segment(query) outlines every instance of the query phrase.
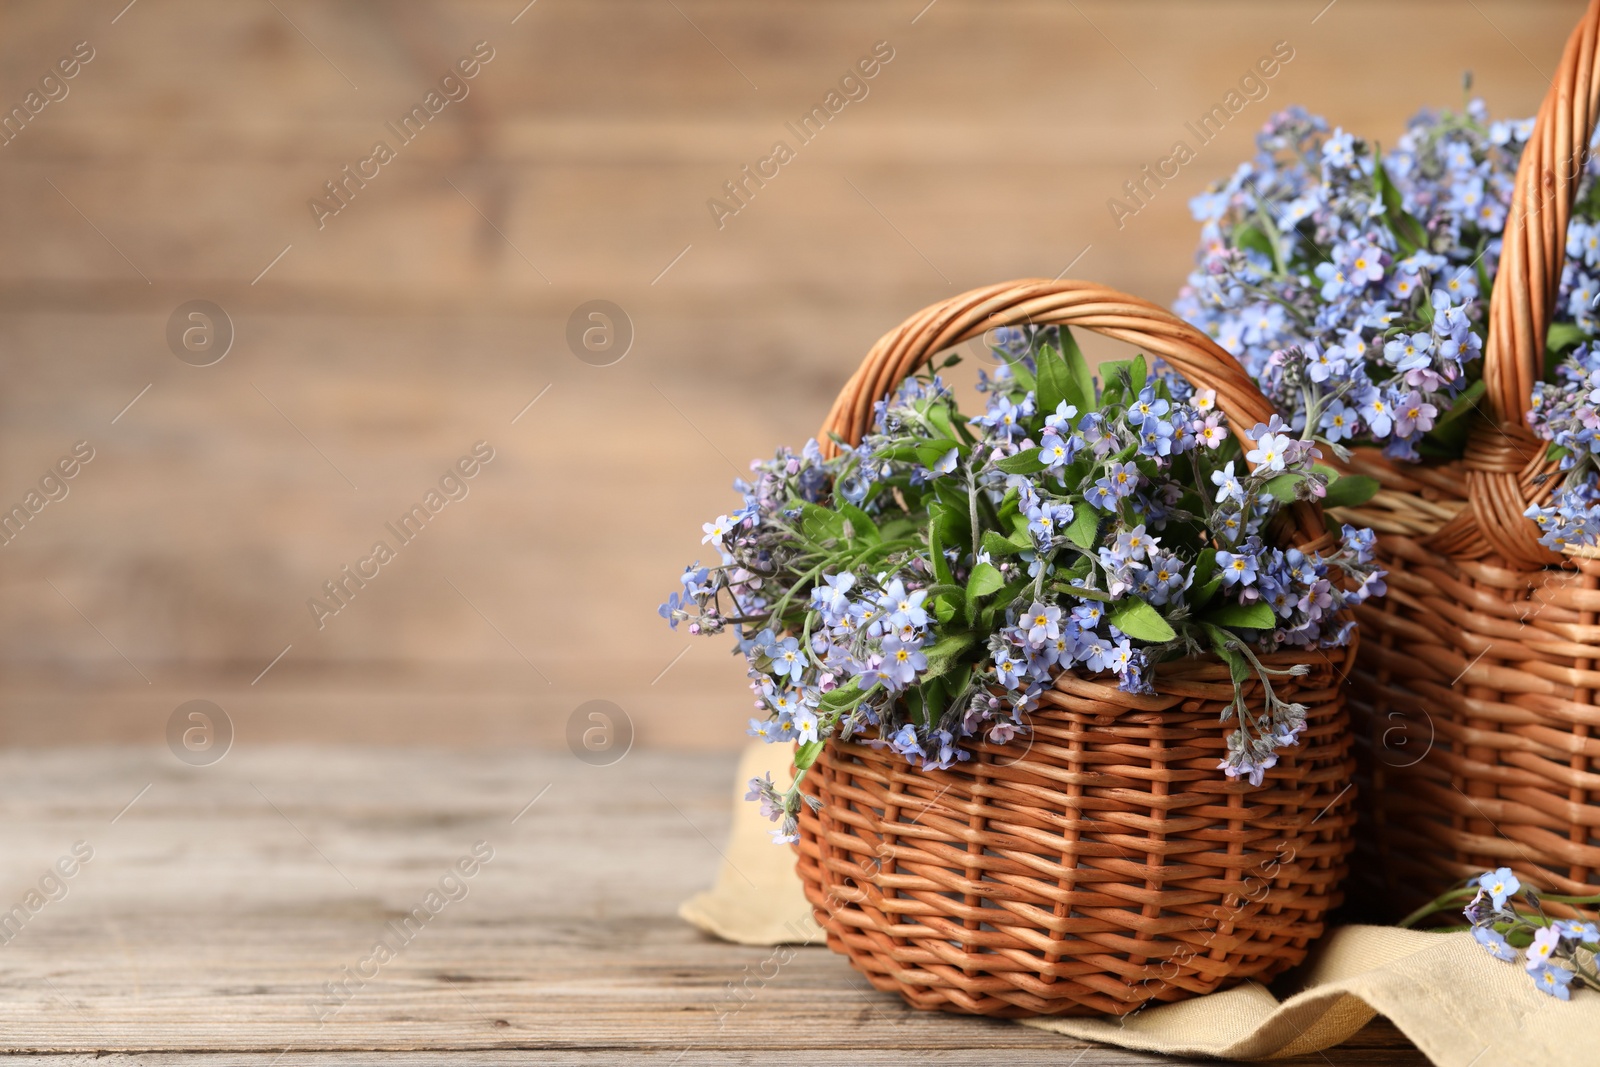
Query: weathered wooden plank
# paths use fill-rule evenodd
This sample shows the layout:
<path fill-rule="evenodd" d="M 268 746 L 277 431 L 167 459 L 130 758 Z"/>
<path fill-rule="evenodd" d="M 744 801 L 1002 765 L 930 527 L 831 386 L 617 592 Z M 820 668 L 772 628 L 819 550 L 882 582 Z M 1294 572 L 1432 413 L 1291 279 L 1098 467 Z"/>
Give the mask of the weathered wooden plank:
<path fill-rule="evenodd" d="M 1056 1062 L 1074 1043 L 1011 1024 L 917 1012 L 868 987 L 841 959 L 819 947 L 777 950 L 726 945 L 691 931 L 672 915 L 678 900 L 709 881 L 726 827 L 731 760 L 721 757 L 634 752 L 613 767 L 589 767 L 567 753 L 282 748 L 244 743 L 215 766 L 193 769 L 160 750 L 119 748 L 0 753 L 0 923 L 80 840 L 73 876 L 44 884 L 59 897 L 7 930 L 0 951 L 0 1051 L 171 1053 L 141 1061 L 267 1063 L 290 1047 L 294 1061 L 320 1062 L 312 1052 L 469 1050 L 489 1064 L 535 1048 L 544 1062 L 561 1063 L 601 1053 L 621 1063 L 736 1063 L 762 1052 L 803 1052 L 813 1063 L 885 1062 L 913 1051 L 939 1063 L 1003 1049 L 1018 1064 Z M 1415 1063 L 1415 1052 L 1380 1027 L 1331 1062 Z M 440 880 L 479 841 L 489 842 L 493 858 L 449 882 Z M 441 891 L 436 914 L 397 931 L 432 889 Z M 1152 1062 L 1123 1052 L 1095 1050 L 1083 1064 Z M 380 938 L 392 946 L 392 961 L 372 957 Z"/>
<path fill-rule="evenodd" d="M 531 1062 L 554 1067 L 602 1062 L 635 1064 L 644 1067 L 727 1067 L 770 1062 L 770 1054 L 733 1050 L 693 1048 L 685 1051 L 617 1049 L 595 1051 L 535 1050 L 411 1051 L 400 1060 L 409 1067 L 526 1065 Z M 894 1047 L 841 1050 L 800 1046 L 784 1051 L 784 1060 L 827 1067 L 902 1064 L 912 1061 L 938 1065 L 986 1065 L 995 1062 L 998 1049 L 984 1044 L 961 1047 L 935 1048 Z M 1081 1067 L 1205 1067 L 1218 1061 L 1160 1057 L 1109 1048 L 1060 1045 L 1053 1048 L 1007 1048 L 1000 1053 L 1006 1063 L 1027 1067 L 1058 1067 L 1065 1063 Z M 274 1063 L 359 1065 L 396 1063 L 395 1053 L 336 1052 L 305 1051 L 294 1047 L 274 1053 L 207 1052 L 204 1062 L 222 1067 L 272 1067 Z M 43 1067 L 168 1067 L 193 1064 L 199 1057 L 181 1052 L 94 1056 L 82 1054 L 17 1055 L 5 1062 Z M 1376 1047 L 1362 1050 L 1358 1059 L 1335 1052 L 1326 1059 L 1316 1056 L 1272 1061 L 1289 1067 L 1337 1067 L 1358 1063 L 1368 1067 L 1404 1067 L 1421 1062 L 1413 1051 Z"/>

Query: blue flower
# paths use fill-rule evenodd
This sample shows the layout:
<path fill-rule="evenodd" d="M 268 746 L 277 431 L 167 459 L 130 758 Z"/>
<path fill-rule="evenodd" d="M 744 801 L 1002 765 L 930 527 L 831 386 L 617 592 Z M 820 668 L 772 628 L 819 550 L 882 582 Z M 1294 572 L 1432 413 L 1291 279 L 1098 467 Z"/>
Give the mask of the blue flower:
<path fill-rule="evenodd" d="M 851 604 L 848 595 L 856 583 L 856 576 L 848 572 L 836 575 L 823 575 L 824 584 L 814 588 L 812 594 L 813 605 L 823 612 L 831 625 L 844 616 Z"/>
<path fill-rule="evenodd" d="M 701 525 L 705 535 L 700 543 L 714 543 L 723 548 L 727 536 L 734 528 L 733 520 L 728 515 L 722 515 L 712 522 Z"/>
<path fill-rule="evenodd" d="M 668 600 L 658 607 L 658 615 L 669 622 L 670 627 L 675 630 L 681 618 L 686 617 L 683 611 L 683 602 L 678 593 L 674 592 L 669 595 Z"/>
<path fill-rule="evenodd" d="M 1116 647 L 1112 642 L 1093 633 L 1086 633 L 1076 656 L 1092 673 L 1111 669 L 1116 653 Z"/>
<path fill-rule="evenodd" d="M 1071 461 L 1077 449 L 1077 439 L 1070 437 L 1065 440 L 1053 433 L 1047 433 L 1043 438 L 1039 450 L 1039 459 L 1046 464 L 1047 469 L 1058 470 Z"/>
<path fill-rule="evenodd" d="M 793 637 L 786 637 L 772 642 L 764 651 L 771 662 L 771 673 L 780 678 L 790 677 L 797 684 L 801 679 L 805 663 L 803 654 L 799 650 L 799 641 Z"/>
<path fill-rule="evenodd" d="M 926 626 L 928 622 L 928 614 L 922 606 L 928 591 L 920 589 L 908 594 L 902 581 L 896 578 L 878 599 L 878 607 L 889 613 L 888 620 L 891 625 L 896 626 L 909 622 L 918 627 Z"/>
<path fill-rule="evenodd" d="M 1027 628 L 1027 642 L 1034 647 L 1040 647 L 1054 639 L 1060 634 L 1059 623 L 1062 613 L 1059 607 L 1035 601 L 1023 615 L 1021 624 Z"/>
<path fill-rule="evenodd" d="M 1330 442 L 1337 442 L 1351 438 L 1359 428 L 1359 424 L 1356 412 L 1346 406 L 1342 400 L 1334 399 L 1323 412 L 1319 420 L 1319 427 L 1323 432 L 1323 436 Z"/>
<path fill-rule="evenodd" d="M 701 567 L 697 563 L 685 569 L 680 578 L 686 596 L 703 596 L 711 593 L 711 587 L 707 584 L 710 572 L 707 568 Z"/>
<path fill-rule="evenodd" d="M 1027 510 L 1026 516 L 1029 521 L 1028 530 L 1041 550 L 1047 548 L 1053 543 L 1059 527 L 1072 521 L 1074 513 L 1070 504 L 1041 504 Z"/>
<path fill-rule="evenodd" d="M 761 814 L 772 821 L 782 817 L 783 811 L 775 785 L 772 780 L 770 772 L 766 772 L 763 776 L 751 778 L 748 782 L 748 790 L 744 797 L 745 801 L 759 801 Z"/>
<path fill-rule="evenodd" d="M 1531 973 L 1552 961 L 1561 945 L 1561 933 L 1554 926 L 1542 928 L 1536 931 L 1526 951 L 1526 967 Z"/>
<path fill-rule="evenodd" d="M 1291 438 L 1283 434 L 1268 432 L 1259 438 L 1255 448 L 1247 453 L 1246 460 L 1257 468 L 1264 468 L 1271 471 L 1282 471 L 1291 452 L 1292 444 Z"/>
<path fill-rule="evenodd" d="M 910 724 L 906 724 L 889 737 L 889 744 L 892 750 L 905 757 L 915 757 L 919 758 L 923 755 L 921 743 L 917 737 L 916 728 Z"/>
<path fill-rule="evenodd" d="M 1017 660 L 1009 650 L 1003 648 L 993 652 L 993 659 L 998 683 L 1008 689 L 1014 689 L 1019 686 L 1022 673 L 1026 667 L 1026 662 Z"/>
<path fill-rule="evenodd" d="M 1046 432 L 1063 438 L 1071 437 L 1072 427 L 1071 420 L 1075 418 L 1078 413 L 1076 407 L 1063 400 L 1058 405 L 1054 413 L 1046 417 L 1044 425 Z"/>
<path fill-rule="evenodd" d="M 1173 424 L 1157 418 L 1151 418 L 1146 420 L 1140 428 L 1139 454 L 1150 457 L 1167 456 L 1173 452 L 1175 441 L 1175 429 Z"/>
<path fill-rule="evenodd" d="M 1521 883 L 1509 868 L 1503 867 L 1479 876 L 1477 883 L 1491 898 L 1496 909 L 1503 909 L 1508 898 L 1516 895 L 1522 888 Z"/>
<path fill-rule="evenodd" d="M 1474 926 L 1473 935 L 1480 944 L 1496 958 L 1505 961 L 1513 961 L 1516 957 L 1516 950 L 1507 942 L 1506 938 L 1491 926 L 1486 925 Z"/>
<path fill-rule="evenodd" d="M 1402 372 L 1429 365 L 1433 340 L 1430 334 L 1419 332 L 1408 335 L 1401 335 L 1387 342 L 1384 347 L 1384 360 Z"/>
<path fill-rule="evenodd" d="M 1359 413 L 1367 423 L 1374 437 L 1381 439 L 1389 436 L 1393 426 L 1393 406 L 1389 398 L 1380 389 L 1372 388 L 1361 404 Z"/>
<path fill-rule="evenodd" d="M 1230 460 L 1223 468 L 1212 472 L 1210 477 L 1213 484 L 1218 487 L 1216 499 L 1217 503 L 1223 503 L 1231 499 L 1243 507 L 1246 501 L 1245 489 L 1234 473 L 1234 462 Z"/>
<path fill-rule="evenodd" d="M 882 643 L 884 672 L 900 687 L 909 686 L 915 681 L 917 672 L 927 669 L 926 656 L 920 651 L 921 641 L 906 642 L 897 637 L 887 637 Z"/>
<path fill-rule="evenodd" d="M 1147 385 L 1142 389 L 1136 402 L 1128 408 L 1127 420 L 1133 427 L 1143 427 L 1147 421 L 1154 419 L 1158 420 L 1170 410 L 1169 401 L 1157 397 L 1152 386 Z"/>
<path fill-rule="evenodd" d="M 1398 402 L 1394 429 L 1397 434 L 1403 437 L 1409 437 L 1414 433 L 1422 433 L 1432 429 L 1438 412 L 1436 407 L 1425 400 L 1420 392 L 1413 390 Z"/>
<path fill-rule="evenodd" d="M 1536 986 L 1542 991 L 1563 1001 L 1570 1000 L 1571 995 L 1570 986 L 1575 976 L 1573 971 L 1565 968 L 1551 965 L 1541 965 L 1530 971 Z"/>
<path fill-rule="evenodd" d="M 1256 556 L 1247 550 L 1237 553 L 1219 550 L 1216 555 L 1216 563 L 1225 586 L 1248 586 L 1255 582 L 1258 575 L 1258 562 Z"/>
<path fill-rule="evenodd" d="M 1095 484 L 1105 484 L 1117 498 L 1124 498 L 1132 495 L 1138 487 L 1140 479 L 1139 469 L 1134 462 L 1114 463 L 1109 466 L 1107 475 Z"/>
<path fill-rule="evenodd" d="M 819 723 L 816 711 L 807 705 L 801 704 L 792 716 L 791 722 L 796 732 L 797 740 L 803 744 L 819 741 L 818 731 Z"/>
<path fill-rule="evenodd" d="M 1157 547 L 1160 539 L 1147 535 L 1145 525 L 1141 524 L 1118 534 L 1111 550 L 1112 558 L 1118 561 L 1137 561 L 1145 559 L 1147 554 Z"/>

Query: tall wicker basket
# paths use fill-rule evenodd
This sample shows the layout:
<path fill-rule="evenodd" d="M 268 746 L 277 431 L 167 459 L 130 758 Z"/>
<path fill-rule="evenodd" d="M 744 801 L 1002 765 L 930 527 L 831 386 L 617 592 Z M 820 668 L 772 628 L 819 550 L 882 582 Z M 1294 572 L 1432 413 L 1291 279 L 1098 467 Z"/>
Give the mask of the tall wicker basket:
<path fill-rule="evenodd" d="M 802 786 L 824 803 L 819 812 L 802 807 L 797 869 L 829 943 L 880 989 L 897 992 L 917 1007 L 984 1015 L 1127 1014 L 1147 1003 L 1183 999 L 1251 978 L 1267 979 L 1301 960 L 1339 898 L 1354 824 L 1351 746 L 1342 685 L 1354 648 L 1334 652 L 1278 653 L 1269 661 L 1310 665 L 1289 696 L 1310 708 L 1301 744 L 1284 750 L 1261 788 L 1226 779 L 1217 768 L 1227 737 L 1219 712 L 1233 695 L 1226 666 L 1209 658 L 1163 664 L 1152 696 L 1122 694 L 1112 680 L 1063 672 L 1032 717 L 1028 743 L 976 744 L 972 760 L 945 771 L 919 771 L 881 748 L 831 741 Z M 1268 419 L 1272 408 L 1234 360 L 1200 332 L 1158 307 L 1082 281 L 1022 281 L 977 290 L 930 307 L 881 339 L 840 395 L 822 431 L 856 443 L 871 421 L 873 404 L 938 353 L 1000 325 L 1078 325 L 1135 344 L 1165 359 L 1198 386 L 1213 388 L 1236 433 Z M 1299 504 L 1282 534 L 1305 546 L 1326 548 L 1330 541 L 1317 508 Z"/>
<path fill-rule="evenodd" d="M 1522 515 L 1529 503 L 1546 501 L 1561 480 L 1525 423 L 1533 385 L 1543 377 L 1546 334 L 1564 259 L 1569 214 L 1600 105 L 1600 0 L 1594 0 L 1567 44 L 1519 169 L 1492 296 L 1485 362 L 1485 412 L 1460 463 L 1400 468 L 1366 452 L 1354 464 L 1385 486 L 1371 504 L 1344 514 L 1380 532 L 1380 554 L 1389 570 L 1389 596 L 1357 611 L 1364 639 L 1351 680 L 1368 826 L 1360 836 L 1361 897 L 1377 912 L 1392 919 L 1484 869 L 1508 866 L 1545 891 L 1575 895 L 1600 893 L 1600 669 L 1600 563 L 1592 552 L 1552 553 L 1538 545 L 1536 526 Z M 1576 915 L 1585 910 L 1549 905 L 1553 914 Z"/>

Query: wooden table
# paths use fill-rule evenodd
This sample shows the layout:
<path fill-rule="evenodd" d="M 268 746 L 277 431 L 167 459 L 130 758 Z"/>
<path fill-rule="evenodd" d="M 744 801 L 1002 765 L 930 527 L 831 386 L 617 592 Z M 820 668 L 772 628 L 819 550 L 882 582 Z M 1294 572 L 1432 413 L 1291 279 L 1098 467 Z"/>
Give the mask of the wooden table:
<path fill-rule="evenodd" d="M 867 986 L 841 959 L 821 948 L 804 948 L 742 1002 L 730 990 L 749 973 L 771 973 L 770 950 L 714 942 L 675 918 L 677 902 L 710 882 L 727 827 L 732 756 L 634 752 L 611 767 L 590 767 L 565 752 L 251 746 L 246 740 L 212 767 L 186 767 L 164 749 L 116 747 L 13 750 L 0 757 L 0 919 L 16 903 L 26 918 L 0 930 L 0 1049 L 37 1063 L 124 1062 L 167 1064 L 438 1063 L 754 1063 L 793 1060 L 815 1065 L 896 1063 L 1143 1064 L 1173 1061 L 1078 1043 L 1015 1025 L 915 1012 Z M 1297 1064 L 1420 1064 L 1426 1061 L 1393 1028 L 1378 1023 L 1348 1045 Z M 398 951 L 391 961 L 372 958 L 380 936 Z M 426 916 L 398 934 L 395 927 L 419 904 Z M 344 979 L 347 992 L 331 998 L 327 985 Z M 472 875 L 446 878 L 463 858 Z"/>

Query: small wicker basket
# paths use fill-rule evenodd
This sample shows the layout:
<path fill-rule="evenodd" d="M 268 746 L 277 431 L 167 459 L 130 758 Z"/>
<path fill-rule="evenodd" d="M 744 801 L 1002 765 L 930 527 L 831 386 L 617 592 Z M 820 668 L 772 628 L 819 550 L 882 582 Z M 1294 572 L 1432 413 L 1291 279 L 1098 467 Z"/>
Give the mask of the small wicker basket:
<path fill-rule="evenodd" d="M 1544 377 L 1545 340 L 1564 260 L 1568 220 L 1600 104 L 1600 0 L 1594 0 L 1567 45 L 1519 167 L 1492 296 L 1485 362 L 1485 411 L 1460 462 L 1397 467 L 1373 451 L 1362 451 L 1351 466 L 1380 480 L 1384 488 L 1368 505 L 1338 514 L 1379 531 L 1379 558 L 1389 571 L 1387 597 L 1356 610 L 1364 638 L 1351 679 L 1366 827 L 1361 834 L 1360 897 L 1374 917 L 1395 918 L 1486 869 L 1507 866 L 1547 893 L 1600 894 L 1600 660 L 1600 563 L 1591 551 L 1556 555 L 1537 544 L 1538 530 L 1523 514 L 1530 503 L 1548 501 L 1561 477 L 1525 424 L 1534 385 Z M 1596 910 L 1551 904 L 1551 914 L 1595 917 Z"/>
<path fill-rule="evenodd" d="M 869 745 L 830 741 L 802 784 L 824 806 L 801 811 L 797 869 L 829 944 L 880 989 L 897 992 L 916 1007 L 994 1016 L 1126 1014 L 1149 1002 L 1172 1001 L 1276 974 L 1300 961 L 1339 897 L 1354 825 L 1351 739 L 1341 691 L 1354 646 L 1331 652 L 1281 652 L 1265 658 L 1270 665 L 1308 664 L 1311 673 L 1274 688 L 1309 708 L 1300 745 L 1282 750 L 1263 787 L 1228 779 L 1218 770 L 1228 732 L 1219 714 L 1234 695 L 1226 666 L 1208 657 L 1159 665 L 1154 696 L 1127 695 L 1106 679 L 1061 673 L 1031 718 L 1026 742 L 973 745 L 973 759 L 945 771 L 917 770 L 897 756 Z M 1196 329 L 1156 306 L 1081 281 L 1023 281 L 973 291 L 929 308 L 880 340 L 841 394 L 822 433 L 859 442 L 877 401 L 933 356 L 991 328 L 1026 323 L 1076 325 L 1139 345 L 1166 360 L 1198 386 L 1213 388 L 1235 431 L 1267 420 L 1272 408 L 1233 359 Z M 1285 535 L 1312 549 L 1330 544 L 1317 508 L 1303 504 L 1293 508 Z"/>

